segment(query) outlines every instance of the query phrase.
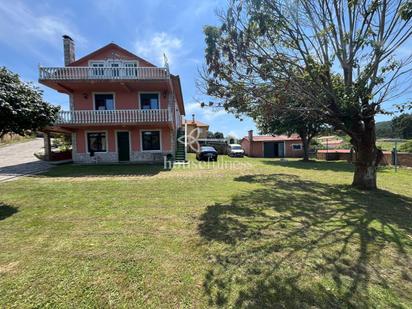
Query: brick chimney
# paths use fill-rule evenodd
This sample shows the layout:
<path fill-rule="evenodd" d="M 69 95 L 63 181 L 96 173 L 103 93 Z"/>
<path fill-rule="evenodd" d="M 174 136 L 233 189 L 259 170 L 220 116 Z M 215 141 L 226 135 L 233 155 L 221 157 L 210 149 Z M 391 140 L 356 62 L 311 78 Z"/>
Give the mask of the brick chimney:
<path fill-rule="evenodd" d="M 248 133 L 248 137 L 249 141 L 253 141 L 253 130 L 249 130 Z"/>
<path fill-rule="evenodd" d="M 67 35 L 63 35 L 63 39 L 64 55 L 64 62 L 65 66 L 66 66 L 75 61 L 75 48 L 73 39 L 69 36 Z"/>
<path fill-rule="evenodd" d="M 192 117 L 192 121 L 194 124 L 195 120 L 195 114 L 193 112 Z"/>

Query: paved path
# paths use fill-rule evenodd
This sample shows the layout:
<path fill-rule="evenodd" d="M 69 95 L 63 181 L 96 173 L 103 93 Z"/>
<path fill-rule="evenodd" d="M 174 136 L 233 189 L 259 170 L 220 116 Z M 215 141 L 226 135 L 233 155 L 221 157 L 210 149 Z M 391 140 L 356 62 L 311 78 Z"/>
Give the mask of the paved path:
<path fill-rule="evenodd" d="M 43 138 L 38 138 L 28 142 L 19 143 L 0 147 L 0 182 L 11 180 L 23 175 L 39 173 L 39 172 L 47 170 L 51 166 L 47 162 L 41 161 L 34 156 L 34 153 L 39 151 L 43 146 Z"/>

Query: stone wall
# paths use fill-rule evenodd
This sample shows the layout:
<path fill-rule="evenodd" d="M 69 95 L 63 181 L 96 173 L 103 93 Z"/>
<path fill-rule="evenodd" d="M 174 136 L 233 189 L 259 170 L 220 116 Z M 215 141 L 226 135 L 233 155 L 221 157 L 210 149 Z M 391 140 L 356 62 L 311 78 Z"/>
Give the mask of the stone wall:
<path fill-rule="evenodd" d="M 412 167 L 412 153 L 400 152 L 398 152 L 397 157 L 398 161 L 398 165 L 409 167 Z M 385 152 L 384 155 L 383 165 L 392 165 L 392 154 L 389 152 Z"/>
<path fill-rule="evenodd" d="M 73 152 L 73 162 L 82 164 L 99 163 L 118 163 L 118 154 L 119 153 L 115 152 L 95 153 L 95 157 L 90 157 L 89 153 L 77 153 Z M 132 151 L 130 155 L 130 163 L 141 163 L 143 162 L 148 163 L 152 163 L 163 162 L 163 158 L 169 154 L 170 152 L 158 153 L 154 152 L 140 152 Z"/>
<path fill-rule="evenodd" d="M 326 161 L 342 160 L 350 162 L 352 161 L 351 155 L 349 150 L 345 151 L 341 150 L 337 151 L 329 150 L 328 152 L 322 151 L 317 151 L 316 158 L 319 160 L 328 160 Z M 412 167 L 412 153 L 398 152 L 397 157 L 398 155 L 398 165 L 409 167 Z M 384 152 L 384 157 L 380 164 L 381 165 L 392 165 L 392 152 Z"/>

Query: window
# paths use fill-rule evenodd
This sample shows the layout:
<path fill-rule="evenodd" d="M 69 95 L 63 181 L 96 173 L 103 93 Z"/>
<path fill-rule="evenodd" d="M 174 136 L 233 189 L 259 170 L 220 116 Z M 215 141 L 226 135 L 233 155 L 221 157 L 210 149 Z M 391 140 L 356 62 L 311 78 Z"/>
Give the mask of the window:
<path fill-rule="evenodd" d="M 92 75 L 95 76 L 104 76 L 104 71 L 103 66 L 104 68 L 104 62 L 91 62 L 90 65 L 95 69 L 92 69 Z"/>
<path fill-rule="evenodd" d="M 113 68 L 112 73 L 111 71 L 113 77 L 118 77 L 119 75 L 119 69 L 118 69 L 121 65 L 121 62 L 111 62 L 109 66 Z M 115 69 L 116 67 L 117 69 Z"/>
<path fill-rule="evenodd" d="M 138 75 L 137 66 L 138 68 L 138 61 L 130 60 L 124 61 L 113 59 L 111 60 L 94 60 L 89 62 L 89 66 L 92 67 L 89 74 L 96 78 L 112 78 L 133 77 L 137 77 Z"/>
<path fill-rule="evenodd" d="M 292 144 L 292 149 L 295 150 L 302 150 L 302 145 L 300 144 Z"/>
<path fill-rule="evenodd" d="M 142 131 L 142 150 L 145 151 L 156 151 L 160 150 L 160 131 Z"/>
<path fill-rule="evenodd" d="M 135 62 L 124 62 L 125 70 L 125 75 L 130 77 L 131 76 L 137 76 L 137 63 Z"/>
<path fill-rule="evenodd" d="M 102 132 L 97 132 L 95 133 L 87 133 L 87 139 L 88 151 L 89 153 L 94 152 L 106 152 L 106 133 Z"/>
<path fill-rule="evenodd" d="M 95 94 L 94 96 L 95 106 L 95 110 L 114 110 L 114 95 L 112 94 Z"/>
<path fill-rule="evenodd" d="M 141 94 L 140 95 L 140 103 L 141 109 L 148 110 L 155 109 L 159 109 L 159 94 L 157 93 L 143 93 Z"/>

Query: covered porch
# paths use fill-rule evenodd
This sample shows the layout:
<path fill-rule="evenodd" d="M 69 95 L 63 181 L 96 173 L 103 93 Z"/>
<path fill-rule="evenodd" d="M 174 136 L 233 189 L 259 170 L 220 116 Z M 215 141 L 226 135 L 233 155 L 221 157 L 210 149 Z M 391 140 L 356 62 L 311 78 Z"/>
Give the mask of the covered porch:
<path fill-rule="evenodd" d="M 59 127 L 52 126 L 48 127 L 42 131 L 43 135 L 44 149 L 43 160 L 48 161 L 65 161 L 69 162 L 72 161 L 72 150 L 71 145 L 72 131 Z"/>

